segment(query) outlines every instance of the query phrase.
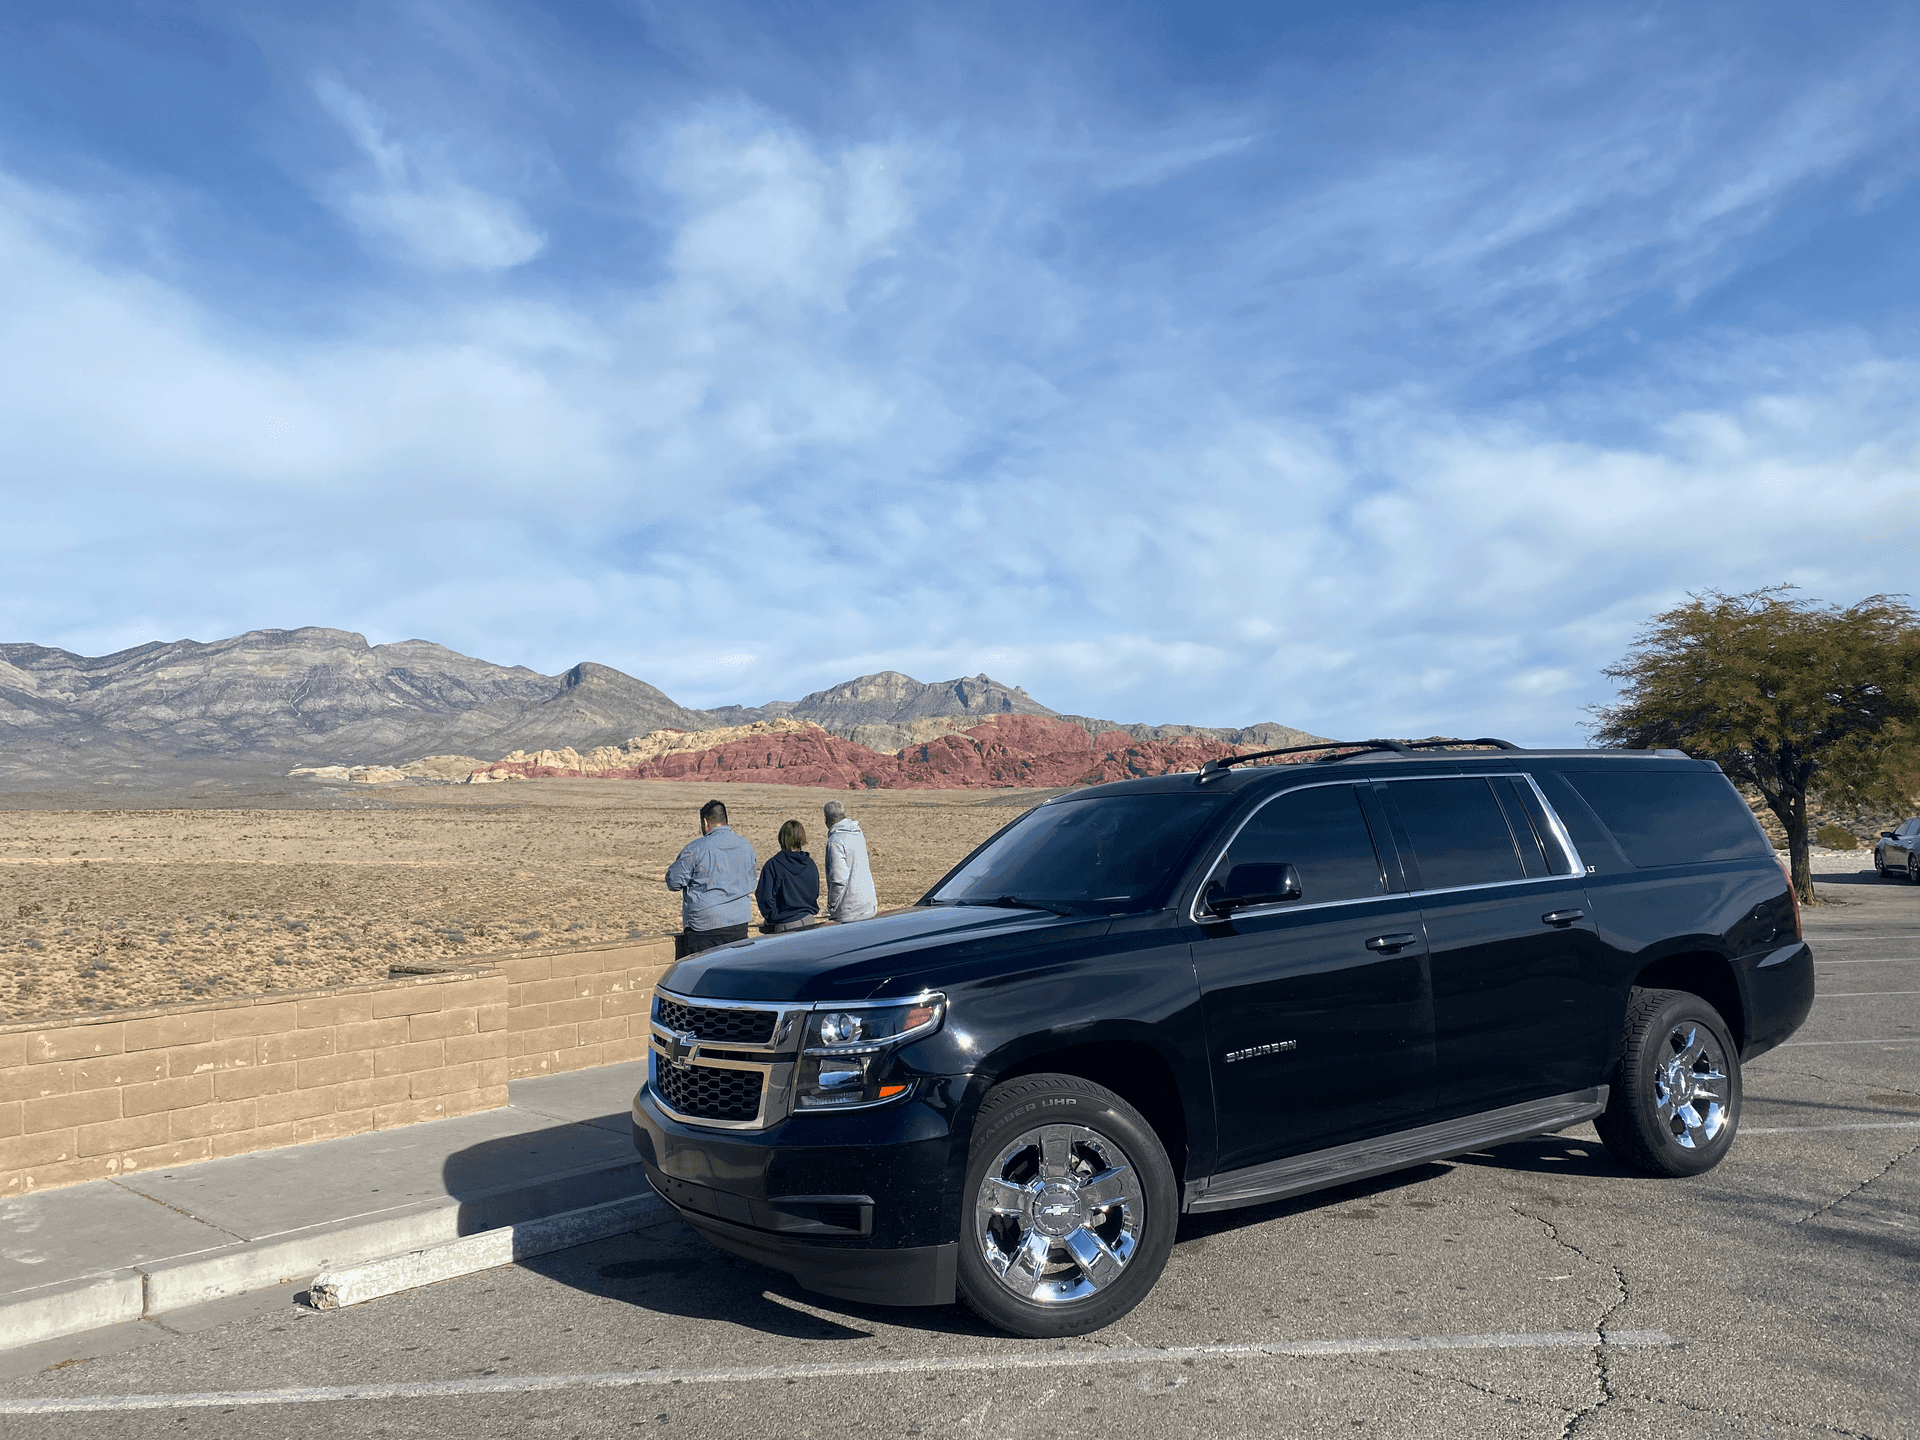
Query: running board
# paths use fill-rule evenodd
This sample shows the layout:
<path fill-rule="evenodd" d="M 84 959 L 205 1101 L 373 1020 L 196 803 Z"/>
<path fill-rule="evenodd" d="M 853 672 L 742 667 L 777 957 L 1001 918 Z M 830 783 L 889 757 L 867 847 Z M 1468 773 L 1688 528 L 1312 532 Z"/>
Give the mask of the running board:
<path fill-rule="evenodd" d="M 1262 1203 L 1355 1181 L 1564 1128 L 1593 1118 L 1606 1109 L 1610 1087 L 1603 1086 L 1466 1116 L 1436 1124 L 1224 1173 L 1186 1187 L 1185 1211 L 1204 1212 Z"/>

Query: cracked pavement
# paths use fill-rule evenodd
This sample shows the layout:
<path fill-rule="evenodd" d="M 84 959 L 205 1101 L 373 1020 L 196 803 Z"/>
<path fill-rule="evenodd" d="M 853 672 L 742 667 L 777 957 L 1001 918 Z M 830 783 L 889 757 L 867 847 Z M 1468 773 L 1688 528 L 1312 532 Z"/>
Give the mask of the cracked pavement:
<path fill-rule="evenodd" d="M 1797 1041 L 1748 1066 L 1742 1135 L 1721 1167 L 1692 1181 L 1647 1180 L 1616 1168 L 1588 1127 L 1264 1208 L 1189 1218 L 1160 1287 L 1119 1326 L 1064 1346 L 1088 1352 L 1255 1341 L 1590 1333 L 1591 1345 L 1434 1349 L 1323 1356 L 1130 1357 L 1078 1368 L 887 1372 L 597 1390 L 573 1389 L 97 1415 L 7 1416 L 8 1440 L 55 1436 L 274 1435 L 575 1437 L 643 1433 L 722 1437 L 1021 1436 L 1052 1428 L 1116 1437 L 1180 1434 L 1534 1437 L 1918 1437 L 1920 1425 L 1920 993 L 1920 951 L 1920 888 L 1827 875 L 1821 890 L 1837 902 L 1807 912 L 1823 996 Z M 929 1356 L 1015 1357 L 1062 1346 L 999 1336 L 960 1310 L 887 1311 L 820 1299 L 783 1277 L 713 1251 L 677 1222 L 335 1313 L 297 1307 L 292 1287 L 0 1357 L 0 1397 L 138 1394 L 586 1372 L 900 1361 Z M 1605 1336 L 1655 1329 L 1673 1336 L 1675 1348 L 1607 1343 Z"/>

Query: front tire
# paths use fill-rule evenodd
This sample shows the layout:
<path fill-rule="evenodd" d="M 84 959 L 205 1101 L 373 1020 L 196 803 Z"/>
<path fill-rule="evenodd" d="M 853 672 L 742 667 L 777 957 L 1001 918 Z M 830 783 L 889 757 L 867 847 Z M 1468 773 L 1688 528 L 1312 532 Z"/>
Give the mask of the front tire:
<path fill-rule="evenodd" d="M 1177 1231 L 1179 1208 L 1174 1172 L 1158 1136 L 1135 1109 L 1112 1091 L 1077 1076 L 1037 1073 L 998 1086 L 988 1094 L 975 1125 L 968 1164 L 958 1269 L 960 1295 L 982 1319 L 1014 1334 L 1035 1338 L 1076 1337 L 1111 1325 L 1141 1302 L 1165 1268 Z"/>
<path fill-rule="evenodd" d="M 1611 1156 L 1626 1167 L 1666 1178 L 1700 1174 L 1716 1165 L 1730 1149 L 1738 1126 L 1743 1094 L 1738 1050 L 1720 1013 L 1703 999 L 1688 992 L 1634 988 L 1629 994 L 1622 1056 L 1606 1110 L 1594 1123 Z"/>
<path fill-rule="evenodd" d="M 1906 872 L 1909 883 L 1920 886 L 1920 855 L 1909 855 Z"/>

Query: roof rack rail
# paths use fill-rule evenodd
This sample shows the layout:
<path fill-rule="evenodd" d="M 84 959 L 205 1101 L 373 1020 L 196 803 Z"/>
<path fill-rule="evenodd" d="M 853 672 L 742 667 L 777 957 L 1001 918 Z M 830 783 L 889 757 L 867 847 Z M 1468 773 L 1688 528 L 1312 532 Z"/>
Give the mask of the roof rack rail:
<path fill-rule="evenodd" d="M 1428 739 L 1407 741 L 1382 738 L 1351 742 L 1326 742 L 1258 751 L 1236 756 L 1207 760 L 1199 770 L 1197 783 L 1204 784 L 1234 766 L 1281 755 L 1311 753 L 1317 751 L 1343 751 L 1349 753 L 1327 756 L 1313 763 L 1337 763 L 1361 753 L 1377 751 L 1412 754 L 1424 749 L 1446 749 L 1458 747 L 1488 747 L 1505 751 L 1517 751 L 1523 748 L 1511 742 L 1493 737 L 1466 739 L 1454 737 L 1437 737 Z"/>

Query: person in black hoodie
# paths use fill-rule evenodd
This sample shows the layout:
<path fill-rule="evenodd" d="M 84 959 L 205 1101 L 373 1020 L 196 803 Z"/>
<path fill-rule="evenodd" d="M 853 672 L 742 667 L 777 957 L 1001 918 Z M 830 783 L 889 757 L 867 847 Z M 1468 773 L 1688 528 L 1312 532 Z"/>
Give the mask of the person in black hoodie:
<path fill-rule="evenodd" d="M 803 823 L 791 819 L 782 825 L 778 836 L 780 849 L 762 868 L 754 896 L 762 916 L 762 933 L 772 934 L 801 928 L 814 921 L 819 909 L 820 879 L 815 861 L 806 849 L 808 838 Z"/>

